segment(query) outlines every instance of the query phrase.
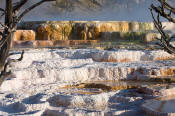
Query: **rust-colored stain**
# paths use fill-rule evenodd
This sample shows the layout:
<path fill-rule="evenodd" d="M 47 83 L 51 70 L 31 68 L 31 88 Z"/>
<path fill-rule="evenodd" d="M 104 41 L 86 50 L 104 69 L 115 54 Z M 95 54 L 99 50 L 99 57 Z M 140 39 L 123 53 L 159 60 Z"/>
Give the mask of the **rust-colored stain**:
<path fill-rule="evenodd" d="M 130 68 L 130 74 L 133 75 L 135 71 L 135 69 L 134 68 Z"/>
<path fill-rule="evenodd" d="M 12 41 L 12 46 L 21 46 L 25 47 L 26 45 L 26 43 L 30 43 L 31 47 L 35 46 L 36 47 L 46 47 L 51 46 L 49 47 L 56 46 L 68 46 L 83 45 L 90 45 L 94 43 L 98 43 L 100 41 L 96 40 L 42 40 L 26 41 L 21 40 L 19 41 Z"/>
<path fill-rule="evenodd" d="M 74 85 L 67 85 L 62 88 L 76 88 L 81 89 L 85 88 L 92 89 L 100 89 L 104 91 L 114 91 L 118 90 L 131 89 L 135 89 L 139 87 L 136 85 L 123 85 L 113 86 L 109 86 L 104 84 L 90 83 L 80 83 L 82 84 Z"/>
<path fill-rule="evenodd" d="M 129 23 L 127 22 L 122 22 L 118 25 L 120 25 L 120 31 L 123 32 L 128 32 L 129 30 Z"/>
<path fill-rule="evenodd" d="M 99 62 L 131 62 L 131 60 L 127 58 L 121 59 L 117 59 L 110 57 L 112 58 L 107 59 L 103 59 Z"/>
<path fill-rule="evenodd" d="M 118 62 L 130 62 L 131 60 L 127 58 L 123 58 L 125 59 L 122 59 Z"/>
<path fill-rule="evenodd" d="M 39 47 L 49 46 L 53 46 L 53 41 L 45 40 L 43 41 L 35 41 L 33 42 L 34 46 Z"/>
<path fill-rule="evenodd" d="M 38 27 L 36 33 L 37 31 L 37 36 L 36 40 L 50 40 L 50 34 L 51 36 L 50 31 L 50 29 L 48 25 L 46 26 L 40 26 Z"/>
<path fill-rule="evenodd" d="M 170 87 L 169 86 L 170 84 L 175 82 L 175 78 L 174 80 L 171 78 L 150 78 L 149 80 L 145 81 L 95 81 L 91 83 L 91 82 L 76 84 L 78 85 L 67 85 L 61 88 L 64 89 L 72 89 L 72 91 L 70 90 L 71 93 L 82 94 L 86 95 L 99 94 L 105 92 L 116 91 L 121 90 L 132 89 L 136 89 L 137 91 L 137 92 L 149 94 L 159 95 L 159 88 L 157 92 L 157 87 L 160 88 Z M 147 86 L 142 86 L 142 85 L 146 85 Z"/>
<path fill-rule="evenodd" d="M 17 30 L 14 34 L 13 40 L 16 41 L 34 41 L 35 39 L 35 32 L 32 30 Z"/>
<path fill-rule="evenodd" d="M 99 91 L 100 92 L 96 92 L 84 91 L 75 91 L 71 93 L 73 93 L 86 95 L 93 95 L 103 93 Z"/>
<path fill-rule="evenodd" d="M 160 70 L 160 74 L 163 76 L 170 76 L 175 75 L 175 69 L 174 68 L 170 68 L 168 69 L 162 69 Z"/>
<path fill-rule="evenodd" d="M 169 60 L 174 58 L 173 54 L 172 56 L 168 56 L 158 57 L 154 59 L 155 61 L 160 60 Z"/>

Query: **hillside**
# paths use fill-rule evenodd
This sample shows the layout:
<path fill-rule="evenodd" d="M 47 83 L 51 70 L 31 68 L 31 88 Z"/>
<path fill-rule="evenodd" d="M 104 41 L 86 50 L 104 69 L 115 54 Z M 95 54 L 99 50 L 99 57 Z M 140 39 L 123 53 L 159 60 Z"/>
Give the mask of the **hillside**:
<path fill-rule="evenodd" d="M 152 21 L 151 17 L 148 9 L 150 5 L 154 0 L 57 0 L 57 2 L 47 3 L 35 9 L 32 13 L 28 14 L 25 18 L 25 20 L 113 20 L 132 21 Z M 30 5 L 39 0 L 30 0 L 26 6 L 26 7 Z M 0 6 L 4 6 L 2 2 L 6 0 L 0 0 Z"/>

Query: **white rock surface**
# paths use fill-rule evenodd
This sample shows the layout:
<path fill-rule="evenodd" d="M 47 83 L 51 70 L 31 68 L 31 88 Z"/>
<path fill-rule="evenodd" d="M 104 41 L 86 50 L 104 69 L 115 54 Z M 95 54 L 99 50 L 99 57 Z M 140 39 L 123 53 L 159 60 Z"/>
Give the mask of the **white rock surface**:
<path fill-rule="evenodd" d="M 173 76 L 175 68 L 175 61 L 160 61 L 152 62 L 158 57 L 162 58 L 168 56 L 172 58 L 173 56 L 163 51 L 129 51 L 125 50 L 111 51 L 102 51 L 90 49 L 86 50 L 85 49 L 75 50 L 51 50 L 46 49 L 42 50 L 30 50 L 25 53 L 23 61 L 13 64 L 11 69 L 13 74 L 14 79 L 8 80 L 3 83 L 0 90 L 6 91 L 19 89 L 22 87 L 41 83 L 45 84 L 59 81 L 60 82 L 66 82 L 70 83 L 75 82 L 80 82 L 96 80 L 109 80 L 130 79 L 143 79 L 148 78 L 148 76 Z M 125 62 L 121 63 L 115 62 L 100 62 L 100 59 L 108 59 L 112 57 L 117 60 L 120 60 L 128 58 L 130 62 Z M 170 69 L 172 74 L 167 73 L 167 75 L 165 73 Z M 19 57 L 19 54 L 12 57 Z"/>
<path fill-rule="evenodd" d="M 0 89 L 0 114 L 5 115 L 33 115 L 37 116 L 41 115 L 68 116 L 74 115 L 83 116 L 99 116 L 103 115 L 107 116 L 120 115 L 127 115 L 140 116 L 140 111 L 139 106 L 143 101 L 141 97 L 135 96 L 130 96 L 133 91 L 125 91 L 107 92 L 99 94 L 93 95 L 85 95 L 73 93 L 76 89 L 64 88 L 61 88 L 65 85 L 70 85 L 83 82 L 103 80 L 136 79 L 146 79 L 152 76 L 165 76 L 163 71 L 171 69 L 166 76 L 170 76 L 174 75 L 175 61 L 170 60 L 166 61 L 156 61 L 156 58 L 160 57 L 166 57 L 173 58 L 173 56 L 168 54 L 163 51 L 131 51 L 125 50 L 107 51 L 103 51 L 91 49 L 65 50 L 49 49 L 37 49 L 33 50 L 27 50 L 22 61 L 11 65 L 12 75 L 13 78 L 4 81 Z M 101 62 L 102 57 L 103 58 L 107 59 L 111 57 L 121 60 L 122 59 L 129 58 L 132 59 L 128 62 Z M 20 57 L 18 53 L 10 58 L 15 58 Z"/>
<path fill-rule="evenodd" d="M 174 106 L 175 104 L 174 100 L 175 101 L 174 97 L 175 97 L 174 95 L 170 95 L 168 96 L 160 97 L 158 98 L 145 101 L 145 102 L 142 106 L 144 110 L 145 110 L 147 114 L 151 115 L 160 116 L 164 115 L 165 116 L 174 116 L 175 114 L 175 110 Z"/>

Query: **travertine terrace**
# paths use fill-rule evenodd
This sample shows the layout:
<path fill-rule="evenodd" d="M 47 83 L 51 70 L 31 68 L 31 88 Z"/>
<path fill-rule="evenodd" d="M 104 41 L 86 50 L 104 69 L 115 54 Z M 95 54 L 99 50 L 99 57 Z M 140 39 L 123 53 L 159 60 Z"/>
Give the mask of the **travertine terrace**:
<path fill-rule="evenodd" d="M 137 115 L 139 116 L 144 113 L 141 109 L 141 103 L 143 102 L 144 95 L 137 93 L 135 89 L 118 90 L 104 91 L 100 91 L 100 88 L 96 89 L 92 89 L 68 87 L 82 83 L 88 83 L 101 81 L 128 80 L 148 80 L 151 78 L 158 78 L 173 77 L 175 73 L 175 62 L 172 60 L 174 56 L 160 50 L 159 51 L 127 50 L 114 50 L 110 51 L 93 49 L 77 49 L 73 50 L 45 49 L 33 49 L 27 50 L 22 61 L 11 65 L 12 75 L 8 79 L 4 81 L 1 87 L 0 108 L 0 113 L 4 115 L 22 115 L 20 114 L 29 115 L 45 115 L 43 116 L 52 115 L 60 116 L 75 115 L 97 116 L 106 115 L 124 115 L 133 116 Z M 11 58 L 16 58 L 20 56 L 16 50 L 16 55 L 11 56 Z"/>

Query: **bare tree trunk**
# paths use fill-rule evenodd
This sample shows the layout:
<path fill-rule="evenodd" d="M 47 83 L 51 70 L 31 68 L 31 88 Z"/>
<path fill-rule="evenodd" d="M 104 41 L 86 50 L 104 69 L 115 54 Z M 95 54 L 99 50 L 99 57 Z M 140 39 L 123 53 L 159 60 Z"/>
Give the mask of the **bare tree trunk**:
<path fill-rule="evenodd" d="M 1 20 L 2 16 L 5 16 L 5 20 L 3 25 L 3 23 L 0 19 L 0 26 L 3 27 L 3 32 L 0 32 L 0 36 L 2 37 L 0 41 L 0 85 L 1 85 L 3 81 L 8 74 L 10 74 L 10 70 L 8 73 L 7 70 L 6 71 L 7 67 L 11 62 L 15 62 L 20 61 L 23 59 L 24 50 L 21 54 L 21 57 L 18 59 L 13 59 L 7 60 L 8 56 L 9 56 L 9 52 L 12 39 L 15 31 L 16 31 L 17 27 L 17 25 L 25 15 L 33 9 L 45 2 L 56 1 L 54 0 L 41 0 L 38 2 L 27 8 L 20 14 L 19 15 L 19 11 L 23 5 L 29 1 L 30 0 L 20 0 L 14 4 L 13 1 L 14 0 L 6 0 L 6 5 L 5 9 L 1 8 L 0 7 L 0 12 L 2 12 L 1 16 L 0 14 L 0 18 Z"/>
<path fill-rule="evenodd" d="M 7 40 L 2 46 L 0 50 L 0 68 L 2 72 L 2 69 L 8 56 L 9 51 L 11 42 L 13 36 L 13 32 L 8 32 L 8 28 L 7 27 L 4 31 L 4 34 L 7 35 L 9 35 L 4 38 L 4 39 L 8 39 Z M 13 19 L 12 14 L 13 9 L 12 6 L 12 0 L 6 0 L 6 9 L 5 7 L 6 11 L 5 20 L 5 25 L 9 27 L 10 29 L 12 22 Z"/>

